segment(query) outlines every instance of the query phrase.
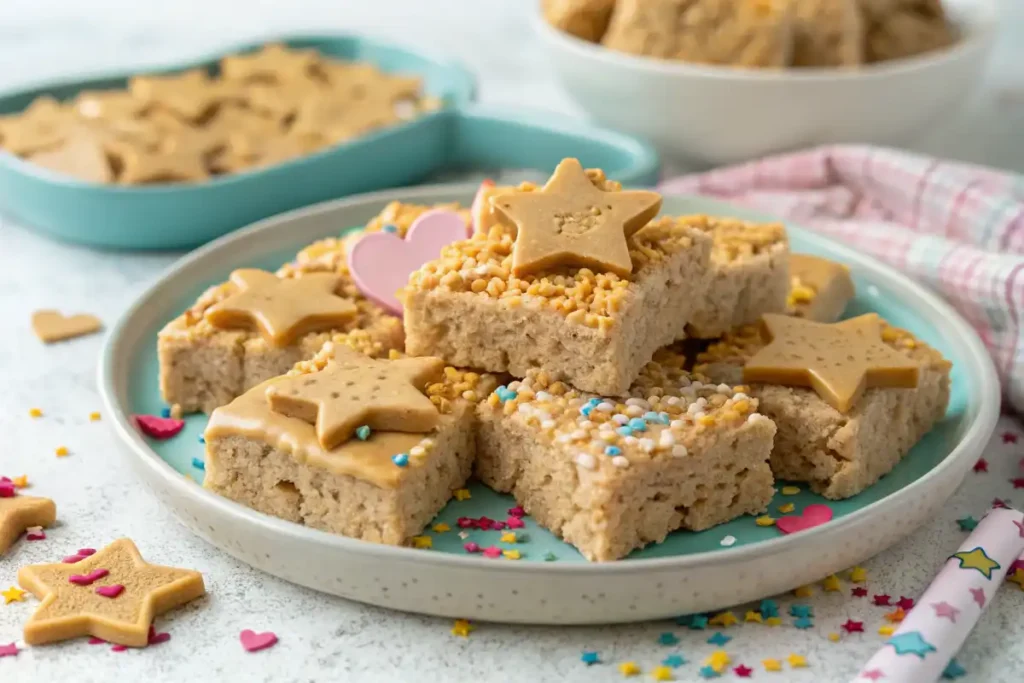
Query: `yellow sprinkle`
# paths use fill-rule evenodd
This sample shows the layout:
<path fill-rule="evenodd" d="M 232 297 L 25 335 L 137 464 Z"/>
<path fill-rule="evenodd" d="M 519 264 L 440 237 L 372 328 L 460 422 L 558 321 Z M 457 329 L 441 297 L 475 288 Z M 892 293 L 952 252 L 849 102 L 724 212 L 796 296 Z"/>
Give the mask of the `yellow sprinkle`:
<path fill-rule="evenodd" d="M 724 650 L 719 650 L 712 653 L 705 661 L 705 663 L 717 672 L 721 672 L 731 661 L 730 657 Z"/>
<path fill-rule="evenodd" d="M 746 612 L 744 620 L 746 622 L 752 622 L 763 623 L 763 618 L 761 613 L 757 611 L 751 610 Z"/>
<path fill-rule="evenodd" d="M 897 607 L 897 609 L 893 612 L 884 614 L 884 618 L 891 623 L 899 623 L 903 621 L 905 617 L 906 613 L 902 608 Z"/>
<path fill-rule="evenodd" d="M 0 597 L 4 597 L 4 604 L 8 604 L 15 601 L 24 602 L 25 591 L 15 586 L 11 586 L 7 591 L 0 591 Z"/>
<path fill-rule="evenodd" d="M 34 418 L 38 418 L 43 416 L 43 411 L 38 408 L 30 408 L 29 413 L 30 417 Z"/>
<path fill-rule="evenodd" d="M 884 625 L 878 628 L 878 633 L 881 635 L 886 636 L 890 636 L 895 632 L 895 627 L 891 625 Z"/>
<path fill-rule="evenodd" d="M 64 446 L 59 446 L 55 452 L 56 456 L 60 457 L 64 457 L 69 455 L 69 450 Z"/>
<path fill-rule="evenodd" d="M 506 559 L 513 560 L 517 560 L 521 559 L 521 554 L 519 550 L 504 550 L 502 554 Z"/>
<path fill-rule="evenodd" d="M 798 597 L 803 598 L 809 597 L 813 595 L 813 589 L 810 585 L 806 585 L 797 588 L 793 592 L 794 596 Z"/>
<path fill-rule="evenodd" d="M 432 526 L 432 530 L 436 533 L 442 533 L 450 531 L 451 527 L 445 523 L 440 523 Z"/>
<path fill-rule="evenodd" d="M 414 536 L 412 540 L 414 548 L 424 549 L 428 549 L 432 548 L 432 539 L 428 536 Z"/>
<path fill-rule="evenodd" d="M 734 614 L 730 610 L 714 615 L 708 622 L 710 625 L 726 627 L 736 624 L 738 620 Z"/>
<path fill-rule="evenodd" d="M 90 412 L 89 417 L 90 421 L 100 421 L 101 419 L 101 414 L 98 412 Z"/>
<path fill-rule="evenodd" d="M 782 495 L 797 495 L 800 491 L 799 487 L 793 486 L 784 486 L 781 490 Z"/>
<path fill-rule="evenodd" d="M 842 588 L 841 582 L 837 576 L 833 574 L 826 578 L 823 582 L 823 587 L 826 592 L 839 592 Z"/>
<path fill-rule="evenodd" d="M 774 525 L 776 520 L 770 516 L 766 515 L 762 515 L 755 519 L 755 523 L 759 526 L 764 527 L 768 527 Z"/>
<path fill-rule="evenodd" d="M 839 642 L 840 638 L 840 634 L 838 633 L 833 632 L 828 634 L 828 639 L 832 642 Z"/>
<path fill-rule="evenodd" d="M 14 477 L 12 480 L 13 485 L 17 488 L 20 489 L 28 487 L 29 484 L 27 475 L 20 475 L 22 476 Z"/>
<path fill-rule="evenodd" d="M 458 501 L 463 501 L 471 499 L 471 492 L 467 489 L 463 488 L 455 490 L 453 496 Z"/>
<path fill-rule="evenodd" d="M 766 670 L 772 672 L 782 671 L 782 665 L 780 661 L 776 659 L 766 659 L 761 661 Z"/>
<path fill-rule="evenodd" d="M 468 638 L 470 634 L 476 628 L 467 620 L 459 619 L 455 621 L 451 631 L 453 635 L 459 636 L 464 638 Z"/>
<path fill-rule="evenodd" d="M 767 617 L 764 622 L 768 626 L 772 626 L 772 627 L 781 625 L 782 621 L 780 617 Z"/>
<path fill-rule="evenodd" d="M 850 571 L 850 581 L 854 583 L 862 583 L 866 581 L 867 574 L 865 568 L 858 566 L 854 566 Z"/>
<path fill-rule="evenodd" d="M 507 543 L 516 543 L 517 541 L 516 533 L 511 531 L 503 533 L 500 537 L 500 542 Z"/>
<path fill-rule="evenodd" d="M 630 677 L 638 675 L 641 671 L 640 667 L 634 662 L 629 661 L 618 664 L 618 669 L 623 676 Z"/>
<path fill-rule="evenodd" d="M 787 660 L 792 668 L 802 668 L 808 666 L 806 658 L 800 655 L 794 654 L 791 653 L 787 658 Z"/>
<path fill-rule="evenodd" d="M 795 509 L 795 505 L 792 503 L 788 503 L 781 505 L 778 509 L 780 513 L 790 513 Z"/>
<path fill-rule="evenodd" d="M 669 666 L 659 666 L 652 670 L 651 675 L 654 680 L 659 681 L 670 681 L 674 680 L 672 670 Z"/>

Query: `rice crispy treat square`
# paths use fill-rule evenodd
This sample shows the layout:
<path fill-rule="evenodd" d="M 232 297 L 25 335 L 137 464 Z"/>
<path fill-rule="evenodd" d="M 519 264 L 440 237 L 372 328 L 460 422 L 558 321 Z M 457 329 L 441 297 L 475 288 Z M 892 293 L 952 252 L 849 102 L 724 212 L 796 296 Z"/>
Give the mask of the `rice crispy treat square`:
<path fill-rule="evenodd" d="M 792 65 L 798 67 L 855 67 L 864 63 L 864 28 L 858 0 L 800 0 L 792 4 L 795 24 L 793 58 Z"/>
<path fill-rule="evenodd" d="M 314 528 L 368 541 L 392 545 L 405 544 L 419 534 L 470 476 L 474 457 L 477 396 L 486 397 L 498 383 L 489 375 L 445 367 L 443 381 L 424 387 L 441 414 L 439 425 L 429 434 L 375 433 L 367 440 L 353 439 L 328 451 L 319 446 L 313 424 L 270 412 L 266 405 L 265 389 L 283 378 L 274 378 L 253 388 L 231 403 L 214 411 L 207 426 L 205 488 L 255 510 Z M 311 360 L 298 363 L 288 376 L 322 371 L 334 350 L 329 344 Z M 266 411 L 259 427 L 252 424 L 253 409 Z M 408 455 L 408 465 L 398 466 L 390 457 L 401 454 Z"/>
<path fill-rule="evenodd" d="M 737 326 L 756 322 L 764 313 L 784 312 L 790 287 L 788 240 L 784 226 L 778 223 L 760 224 L 729 218 L 696 215 L 679 217 L 677 221 L 701 230 L 712 237 L 711 265 L 712 279 L 702 307 L 695 315 L 687 330 L 689 336 L 700 338 L 715 338 Z"/>
<path fill-rule="evenodd" d="M 299 252 L 295 261 L 280 268 L 276 274 L 282 278 L 295 278 L 311 273 L 332 272 L 342 277 L 336 294 L 352 301 L 358 309 L 356 316 L 339 329 L 306 334 L 290 345 L 278 347 L 269 344 L 258 331 L 242 329 L 221 329 L 204 320 L 205 311 L 238 291 L 234 284 L 227 282 L 209 288 L 189 310 L 167 324 L 158 334 L 158 350 L 161 392 L 166 403 L 179 406 L 185 412 L 203 411 L 208 413 L 268 379 L 288 372 L 297 362 L 311 358 L 328 341 L 345 344 L 373 356 L 386 355 L 389 350 L 403 348 L 402 322 L 364 298 L 358 291 L 348 272 L 343 239 L 330 238 L 316 242 Z"/>
<path fill-rule="evenodd" d="M 540 370 L 531 370 L 525 379 L 499 388 L 480 404 L 476 476 L 496 491 L 509 492 L 537 522 L 577 548 L 590 561 L 616 560 L 650 543 L 660 542 L 677 529 L 703 530 L 743 515 L 764 512 L 775 491 L 768 461 L 776 426 L 758 411 L 757 401 L 724 385 L 704 383 L 682 370 L 683 357 L 665 348 L 645 368 L 630 390 L 628 399 L 602 398 L 578 391 Z"/>
<path fill-rule="evenodd" d="M 515 229 L 501 222 L 443 249 L 442 256 L 413 274 L 405 291 L 405 327 L 407 352 L 415 356 L 437 355 L 453 366 L 478 368 L 523 377 L 532 369 L 542 368 L 555 378 L 567 380 L 579 389 L 609 395 L 623 395 L 657 349 L 685 335 L 685 327 L 707 290 L 711 239 L 701 231 L 671 218 L 658 218 L 627 240 L 634 270 L 628 279 L 586 268 L 557 268 L 543 274 L 515 277 L 511 271 Z M 622 189 L 598 171 L 588 171 L 592 183 L 607 192 Z M 519 191 L 534 191 L 536 186 L 524 183 Z"/>
<path fill-rule="evenodd" d="M 786 302 L 786 314 L 818 322 L 831 323 L 840 319 L 848 303 L 855 295 L 855 288 L 849 269 L 843 264 L 814 256 L 802 254 L 791 254 L 789 258 L 790 274 L 790 289 Z"/>
<path fill-rule="evenodd" d="M 951 364 L 941 354 L 906 331 L 883 323 L 882 339 L 885 343 L 916 361 L 920 366 L 918 386 L 914 388 L 868 388 L 848 413 L 841 413 L 826 402 L 813 389 L 767 384 L 743 384 L 743 364 L 766 345 L 758 326 L 746 326 L 733 331 L 698 355 L 694 370 L 716 381 L 736 385 L 759 401 L 759 410 L 774 421 L 778 428 L 771 456 L 771 469 L 777 479 L 809 483 L 814 491 L 833 500 L 848 498 L 859 493 L 888 473 L 931 428 L 944 417 L 949 400 Z"/>
<path fill-rule="evenodd" d="M 948 18 L 941 0 L 857 0 L 863 17 L 865 40 L 866 61 L 871 63 L 908 57 L 951 46 L 958 38 L 956 29 Z"/>

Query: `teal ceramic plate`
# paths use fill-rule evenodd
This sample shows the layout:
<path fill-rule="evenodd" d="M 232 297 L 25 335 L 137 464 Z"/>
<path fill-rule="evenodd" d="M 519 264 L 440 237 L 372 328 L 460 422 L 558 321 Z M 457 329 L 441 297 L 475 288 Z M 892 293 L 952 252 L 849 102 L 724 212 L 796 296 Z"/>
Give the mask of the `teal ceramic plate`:
<path fill-rule="evenodd" d="M 0 210 L 33 228 L 57 238 L 98 247 L 129 249 L 177 249 L 194 247 L 261 218 L 321 201 L 365 191 L 418 183 L 439 172 L 467 168 L 532 168 L 549 172 L 564 156 L 578 156 L 586 165 L 604 168 L 610 176 L 628 185 L 649 185 L 657 180 L 658 158 L 649 146 L 631 138 L 545 114 L 472 106 L 473 78 L 464 68 L 443 59 L 355 36 L 333 35 L 272 39 L 226 48 L 215 56 L 145 71 L 155 73 L 198 67 L 214 70 L 220 56 L 249 51 L 274 40 L 299 48 L 313 48 L 330 57 L 373 62 L 386 71 L 419 74 L 428 93 L 444 100 L 446 109 L 301 158 L 267 168 L 218 177 L 204 183 L 123 186 L 89 183 L 43 169 L 0 150 Z M 47 94 L 62 100 L 72 98 L 80 91 L 123 87 L 132 71 L 92 79 L 50 84 L 0 96 L 0 116 L 21 111 L 36 97 Z"/>
<path fill-rule="evenodd" d="M 351 562 L 354 556 L 376 557 L 416 567 L 455 569 L 488 577 L 504 574 L 589 581 L 593 577 L 638 578 L 620 597 L 630 604 L 600 615 L 585 601 L 566 611 L 553 610 L 566 600 L 553 591 L 543 605 L 532 599 L 532 612 L 510 598 L 508 605 L 489 608 L 485 600 L 451 613 L 520 621 L 614 621 L 708 609 L 743 600 L 743 590 L 753 599 L 814 580 L 872 555 L 912 530 L 953 491 L 991 433 L 998 411 L 998 384 L 983 346 L 958 315 L 934 296 L 885 266 L 797 227 L 789 226 L 793 251 L 819 255 L 849 264 L 859 291 L 847 312 L 848 316 L 873 311 L 918 335 L 953 361 L 953 393 L 947 415 L 888 476 L 858 496 L 841 502 L 829 502 L 804 489 L 795 496 L 777 496 L 770 509 L 775 517 L 780 503 L 795 503 L 797 513 L 810 503 L 828 503 L 836 516 L 829 524 L 786 537 L 745 517 L 700 533 L 681 531 L 616 563 L 590 564 L 577 551 L 527 519 L 526 542 L 500 543 L 498 531 L 472 531 L 469 541 L 521 551 L 519 562 L 489 560 L 465 554 L 455 521 L 459 517 L 506 518 L 515 500 L 479 485 L 471 486 L 472 499 L 450 502 L 435 521 L 447 523 L 453 531 L 425 533 L 433 539 L 432 551 L 383 547 L 339 537 L 268 517 L 219 498 L 201 488 L 203 447 L 199 440 L 207 418 L 201 415 L 190 416 L 183 434 L 164 442 L 143 440 L 129 425 L 128 414 L 160 412 L 164 407 L 158 392 L 155 335 L 161 325 L 183 311 L 205 287 L 224 279 L 233 268 L 245 265 L 273 268 L 290 259 L 305 243 L 361 225 L 389 200 L 470 202 L 473 187 L 403 189 L 335 202 L 273 218 L 201 249 L 174 268 L 133 306 L 109 337 L 100 378 L 107 406 L 131 452 L 130 459 L 191 527 L 226 550 L 273 573 L 324 590 L 398 608 L 447 613 L 436 604 L 419 604 L 410 591 L 376 593 L 363 587 L 336 586 L 328 576 L 310 577 L 307 569 L 292 566 L 281 550 L 294 544 L 300 554 L 319 553 Z M 665 214 L 708 213 L 763 219 L 750 211 L 703 199 L 666 197 Z M 645 587 L 641 577 L 666 574 L 685 587 L 672 593 L 663 578 L 660 598 L 647 595 L 657 582 Z M 610 595 L 615 584 L 596 583 L 586 592 L 574 587 L 570 595 Z M 781 575 L 768 564 L 787 552 L 795 568 Z M 722 583 L 731 570 L 748 577 L 745 590 Z M 701 571 L 708 571 L 709 585 L 698 589 Z"/>

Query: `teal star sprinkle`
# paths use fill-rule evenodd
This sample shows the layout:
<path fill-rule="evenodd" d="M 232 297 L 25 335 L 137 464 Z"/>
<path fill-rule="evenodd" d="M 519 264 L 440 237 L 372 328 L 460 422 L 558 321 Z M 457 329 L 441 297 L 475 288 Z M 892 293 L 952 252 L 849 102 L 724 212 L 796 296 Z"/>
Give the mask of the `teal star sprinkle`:
<path fill-rule="evenodd" d="M 949 680 L 953 680 L 965 676 L 967 672 L 957 661 L 954 657 L 947 665 L 942 673 L 942 678 Z"/>
<path fill-rule="evenodd" d="M 700 677 L 707 679 L 716 678 L 720 677 L 720 673 L 716 671 L 710 666 L 703 666 L 699 671 Z"/>
<path fill-rule="evenodd" d="M 659 635 L 658 641 L 660 645 L 670 646 L 678 644 L 679 640 L 673 633 L 669 632 L 664 632 Z"/>
<path fill-rule="evenodd" d="M 708 638 L 706 642 L 709 644 L 715 645 L 720 647 L 725 645 L 732 640 L 732 637 L 726 635 L 720 632 L 717 632 Z"/>
<path fill-rule="evenodd" d="M 891 637 L 886 643 L 892 645 L 897 655 L 913 654 L 922 659 L 930 652 L 936 651 L 935 646 L 925 641 L 920 632 L 916 631 L 911 631 Z"/>
<path fill-rule="evenodd" d="M 779 615 L 777 603 L 773 600 L 767 599 L 761 602 L 759 610 L 764 618 L 778 617 Z"/>
<path fill-rule="evenodd" d="M 702 630 L 706 629 L 708 622 L 708 617 L 701 615 L 693 615 L 690 620 L 689 627 L 691 629 L 698 630 Z"/>
<path fill-rule="evenodd" d="M 662 665 L 667 666 L 673 668 L 678 668 L 687 662 L 681 655 L 674 654 L 667 657 L 661 661 Z"/>
<path fill-rule="evenodd" d="M 599 654 L 595 651 L 584 651 L 581 656 L 581 661 L 588 666 L 600 663 Z"/>
<path fill-rule="evenodd" d="M 813 609 L 811 605 L 795 604 L 790 607 L 790 615 L 797 618 L 813 617 Z"/>
<path fill-rule="evenodd" d="M 813 622 L 811 618 L 807 617 L 800 617 L 794 621 L 794 627 L 798 629 L 807 629 L 813 627 Z"/>
<path fill-rule="evenodd" d="M 543 556 L 544 562 L 550 562 L 555 561 L 559 558 L 554 553 L 549 551 Z"/>
<path fill-rule="evenodd" d="M 976 519 L 971 516 L 968 516 L 957 520 L 957 524 L 958 524 L 961 531 L 973 531 L 977 527 L 979 523 Z"/>

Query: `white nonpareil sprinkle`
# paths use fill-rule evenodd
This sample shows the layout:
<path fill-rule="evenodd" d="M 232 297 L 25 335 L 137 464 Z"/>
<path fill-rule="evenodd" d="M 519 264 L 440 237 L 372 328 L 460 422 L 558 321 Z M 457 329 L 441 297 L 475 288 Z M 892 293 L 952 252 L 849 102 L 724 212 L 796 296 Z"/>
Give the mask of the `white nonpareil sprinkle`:
<path fill-rule="evenodd" d="M 517 391 L 522 385 L 522 383 L 518 381 L 514 381 L 508 384 L 508 389 L 512 391 Z"/>
<path fill-rule="evenodd" d="M 584 419 L 578 423 L 580 428 L 585 430 L 589 430 L 595 428 L 595 423 L 589 420 Z"/>
<path fill-rule="evenodd" d="M 693 381 L 690 386 L 693 390 L 699 389 L 704 387 L 703 383 L 699 381 Z"/>
<path fill-rule="evenodd" d="M 655 447 L 655 443 L 653 439 L 648 438 L 644 438 L 639 440 L 639 445 L 642 450 L 649 453 L 653 451 Z"/>
<path fill-rule="evenodd" d="M 666 448 L 675 445 L 675 438 L 670 430 L 666 429 L 666 430 L 661 431 L 659 439 L 659 445 Z"/>
<path fill-rule="evenodd" d="M 705 412 L 701 410 L 699 410 L 694 413 L 693 414 L 693 419 L 696 421 L 706 416 Z"/>
<path fill-rule="evenodd" d="M 575 457 L 575 462 L 580 466 L 590 470 L 595 469 L 596 463 L 595 459 L 590 453 L 578 453 Z"/>
<path fill-rule="evenodd" d="M 480 275 L 485 275 L 489 274 L 490 264 L 484 264 L 486 265 L 479 266 L 474 270 L 475 274 Z"/>
<path fill-rule="evenodd" d="M 624 402 L 628 406 L 636 406 L 645 409 L 649 406 L 644 399 L 635 397 L 631 397 Z"/>
<path fill-rule="evenodd" d="M 588 434 L 586 430 L 578 429 L 571 433 L 571 438 L 574 440 L 581 440 L 587 438 Z"/>
<path fill-rule="evenodd" d="M 547 392 L 543 391 L 538 391 L 535 396 L 536 401 L 550 402 L 553 399 L 552 395 Z"/>
<path fill-rule="evenodd" d="M 732 388 L 726 384 L 722 383 L 717 386 L 718 393 L 727 395 L 731 395 L 733 392 Z"/>
<path fill-rule="evenodd" d="M 629 419 L 630 418 L 623 414 L 616 414 L 612 416 L 612 420 L 617 424 L 624 425 L 628 423 Z"/>
<path fill-rule="evenodd" d="M 465 531 L 460 531 L 458 535 L 460 539 L 464 540 L 468 539 L 469 535 L 469 533 Z"/>
<path fill-rule="evenodd" d="M 767 417 L 759 413 L 751 413 L 746 420 L 750 423 L 755 424 L 763 420 L 767 420 Z"/>
<path fill-rule="evenodd" d="M 614 405 L 611 403 L 605 402 L 597 404 L 596 409 L 605 412 L 614 412 Z"/>
<path fill-rule="evenodd" d="M 632 405 L 634 406 L 627 406 L 625 411 L 625 415 L 632 417 L 639 417 L 643 415 L 646 411 L 642 408 L 638 406 Z"/>
<path fill-rule="evenodd" d="M 568 434 L 560 434 L 554 438 L 557 443 L 565 444 L 573 440 L 572 435 Z"/>
<path fill-rule="evenodd" d="M 556 426 L 556 422 L 551 419 L 546 419 L 541 422 L 541 428 L 546 429 L 552 429 Z"/>
<path fill-rule="evenodd" d="M 425 454 L 426 450 L 421 446 L 415 446 L 408 451 L 411 456 L 421 456 Z"/>
<path fill-rule="evenodd" d="M 626 457 L 622 456 L 616 456 L 611 459 L 612 464 L 617 467 L 622 468 L 629 467 L 630 463 Z"/>
<path fill-rule="evenodd" d="M 518 406 L 518 412 L 524 415 L 529 415 L 533 412 L 533 407 L 526 403 L 520 403 Z"/>
<path fill-rule="evenodd" d="M 686 447 L 680 444 L 676 444 L 672 449 L 672 455 L 676 457 L 684 457 L 688 455 L 688 451 Z"/>
<path fill-rule="evenodd" d="M 704 397 L 700 397 L 696 400 L 696 404 L 701 407 L 705 407 L 708 403 L 707 399 Z"/>
<path fill-rule="evenodd" d="M 631 446 L 638 444 L 638 439 L 632 436 L 628 436 L 623 439 L 625 444 Z"/>
<path fill-rule="evenodd" d="M 701 406 L 697 403 L 691 403 L 687 409 L 687 414 L 691 415 L 695 415 L 697 413 L 701 411 Z"/>
<path fill-rule="evenodd" d="M 670 428 L 673 429 L 680 430 L 686 427 L 686 422 L 682 420 L 673 420 L 670 424 Z"/>
<path fill-rule="evenodd" d="M 676 406 L 680 403 L 680 399 L 677 397 L 673 396 L 666 399 L 666 403 L 671 406 Z"/>
<path fill-rule="evenodd" d="M 653 406 L 655 404 L 660 403 L 661 399 L 660 395 L 656 393 L 652 393 L 647 396 L 647 400 L 649 404 Z"/>
<path fill-rule="evenodd" d="M 734 399 L 738 401 L 739 400 L 745 400 L 750 399 L 748 395 L 742 392 L 738 392 L 734 394 Z"/>
<path fill-rule="evenodd" d="M 538 410 L 534 415 L 541 421 L 547 421 L 552 419 L 552 416 L 546 411 Z"/>
<path fill-rule="evenodd" d="M 720 545 L 726 547 L 730 547 L 736 543 L 737 539 L 731 535 L 727 535 L 720 541 Z"/>

